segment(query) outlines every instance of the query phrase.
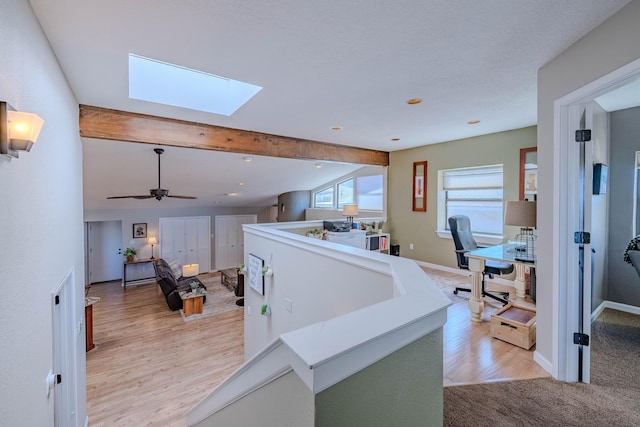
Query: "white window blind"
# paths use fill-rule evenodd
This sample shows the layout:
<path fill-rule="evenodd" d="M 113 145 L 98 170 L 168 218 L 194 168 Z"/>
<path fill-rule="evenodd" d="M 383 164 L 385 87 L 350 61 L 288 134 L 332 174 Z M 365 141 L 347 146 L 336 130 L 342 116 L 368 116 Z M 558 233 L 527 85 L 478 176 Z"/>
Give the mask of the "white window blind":
<path fill-rule="evenodd" d="M 502 165 L 492 165 L 492 166 L 447 170 L 443 171 L 442 178 L 442 187 L 445 195 L 444 200 L 445 226 L 448 230 L 448 223 L 446 219 L 454 215 L 466 215 L 470 219 L 472 231 L 486 234 L 501 235 L 503 231 L 503 170 Z"/>

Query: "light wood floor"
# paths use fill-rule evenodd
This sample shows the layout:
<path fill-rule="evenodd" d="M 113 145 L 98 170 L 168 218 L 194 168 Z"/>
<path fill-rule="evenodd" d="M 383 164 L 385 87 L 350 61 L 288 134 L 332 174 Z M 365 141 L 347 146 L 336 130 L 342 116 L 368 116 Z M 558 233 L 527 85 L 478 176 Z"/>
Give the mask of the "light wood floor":
<path fill-rule="evenodd" d="M 237 310 L 185 323 L 179 313 L 170 311 L 158 286 L 154 284 L 129 287 L 124 291 L 118 281 L 92 285 L 89 295 L 101 297 L 101 301 L 94 305 L 94 341 L 97 347 L 87 354 L 87 395 L 88 413 L 91 426 L 141 426 L 145 425 L 184 426 L 183 415 L 243 362 L 243 310 Z M 450 286 L 457 281 L 464 286 L 468 281 L 467 277 L 424 268 L 436 283 L 440 283 L 453 303 L 448 312 L 448 321 L 444 328 L 444 386 L 511 379 L 523 379 L 548 376 L 533 360 L 533 349 L 528 351 L 489 337 L 489 315 L 501 307 L 486 303 L 482 323 L 471 323 L 467 306 L 467 294 L 451 295 Z"/>

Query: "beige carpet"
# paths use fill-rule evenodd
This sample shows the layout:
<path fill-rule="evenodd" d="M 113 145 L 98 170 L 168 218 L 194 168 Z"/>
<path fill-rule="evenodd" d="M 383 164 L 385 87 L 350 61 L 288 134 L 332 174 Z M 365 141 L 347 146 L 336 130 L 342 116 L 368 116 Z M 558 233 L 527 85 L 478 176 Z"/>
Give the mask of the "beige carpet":
<path fill-rule="evenodd" d="M 449 387 L 444 388 L 444 426 L 640 426 L 640 316 L 606 309 L 592 326 L 591 373 L 591 384 L 576 384 L 559 382 L 549 378 Z"/>
<path fill-rule="evenodd" d="M 236 301 L 240 298 L 235 296 L 235 293 L 221 284 L 220 273 L 210 273 L 199 275 L 198 278 L 207 288 L 207 292 L 206 301 L 203 306 L 203 314 L 194 314 L 185 318 L 182 308 L 179 311 L 184 321 L 188 322 L 234 310 L 242 309 L 243 307 L 236 305 Z"/>

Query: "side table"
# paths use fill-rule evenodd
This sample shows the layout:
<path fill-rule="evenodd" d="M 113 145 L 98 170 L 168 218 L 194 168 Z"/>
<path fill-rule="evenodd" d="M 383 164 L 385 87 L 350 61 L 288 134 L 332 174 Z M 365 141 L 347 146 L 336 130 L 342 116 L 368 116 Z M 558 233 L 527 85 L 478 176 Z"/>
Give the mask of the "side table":
<path fill-rule="evenodd" d="M 94 304 L 100 301 L 100 297 L 85 297 L 85 321 L 86 343 L 86 353 L 96 347 L 93 341 L 93 318 L 92 320 L 93 304 Z"/>
<path fill-rule="evenodd" d="M 196 290 L 198 291 L 180 292 L 180 296 L 183 301 L 183 309 L 185 318 L 194 314 L 202 314 L 203 310 L 203 303 L 204 295 L 206 295 L 206 290 L 201 289 Z"/>

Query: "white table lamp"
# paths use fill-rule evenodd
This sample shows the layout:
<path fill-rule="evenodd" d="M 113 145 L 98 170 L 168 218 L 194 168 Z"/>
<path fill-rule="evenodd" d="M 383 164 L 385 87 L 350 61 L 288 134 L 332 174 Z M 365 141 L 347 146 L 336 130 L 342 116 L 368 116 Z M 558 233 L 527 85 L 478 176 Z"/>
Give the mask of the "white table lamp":
<path fill-rule="evenodd" d="M 536 237 L 533 232 L 537 222 L 536 211 L 537 203 L 528 201 L 507 201 L 505 209 L 505 225 L 521 227 L 520 234 L 516 235 L 515 240 L 517 245 L 515 250 L 519 251 L 518 258 L 529 261 L 535 261 L 536 255 Z"/>
<path fill-rule="evenodd" d="M 197 276 L 199 273 L 199 264 L 186 264 L 188 265 L 183 265 L 182 269 L 183 277 L 190 277 Z"/>

